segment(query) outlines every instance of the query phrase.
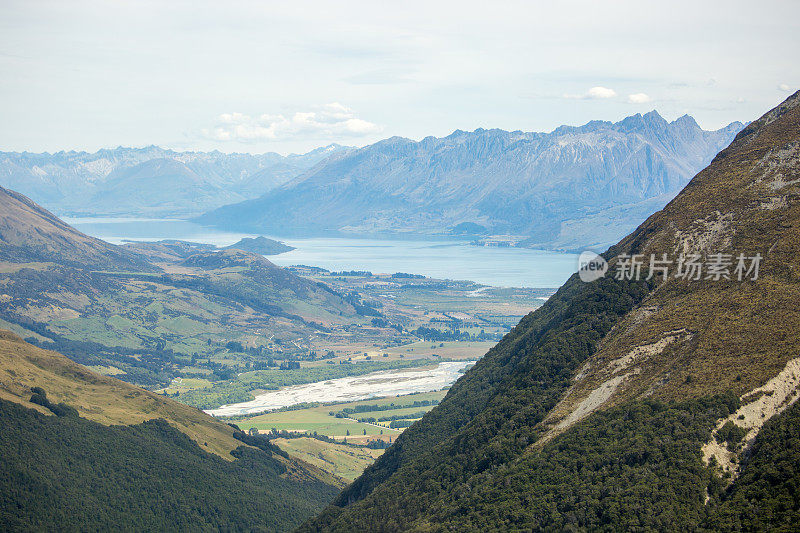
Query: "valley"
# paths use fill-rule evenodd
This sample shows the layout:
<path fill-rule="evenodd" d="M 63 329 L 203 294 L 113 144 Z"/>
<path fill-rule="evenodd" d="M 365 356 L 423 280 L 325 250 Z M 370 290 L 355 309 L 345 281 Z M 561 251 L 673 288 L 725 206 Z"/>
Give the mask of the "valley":
<path fill-rule="evenodd" d="M 520 318 L 546 301 L 555 292 L 552 288 L 500 287 L 404 272 L 378 273 L 358 269 L 363 258 L 354 258 L 353 269 L 333 271 L 310 265 L 277 266 L 263 256 L 235 248 L 241 246 L 275 254 L 274 259 L 306 248 L 293 248 L 271 240 L 227 237 L 207 243 L 170 239 L 151 241 L 126 239 L 152 229 L 153 221 L 94 219 L 84 223 L 93 228 L 123 230 L 122 234 L 102 236 L 123 246 L 113 245 L 76 232 L 33 204 L 26 204 L 25 224 L 12 235 L 17 243 L 51 225 L 72 239 L 114 251 L 122 262 L 97 269 L 79 255 L 66 264 L 49 251 L 40 256 L 6 256 L 0 264 L 0 293 L 5 305 L 0 310 L 1 324 L 37 346 L 60 351 L 98 373 L 125 380 L 236 423 L 246 431 L 255 430 L 281 440 L 286 451 L 303 455 L 298 438 L 313 439 L 313 448 L 329 450 L 331 464 L 320 468 L 335 476 L 344 471 L 353 478 L 370 463 L 372 457 L 415 420 L 400 415 L 419 415 L 433 406 L 385 414 L 395 419 L 373 423 L 340 419 L 312 407 L 307 411 L 296 408 L 322 402 L 330 409 L 345 409 L 352 400 L 413 395 L 441 394 L 471 364 L 485 354 Z M 543 260 L 544 280 L 568 275 L 574 264 L 572 256 L 533 256 Z M 10 221 L 22 204 L 9 192 L 5 217 Z M 451 250 L 461 255 L 463 249 L 431 244 L 443 260 Z M 288 424 L 280 418 L 288 415 L 304 423 Z M 292 436 L 270 434 L 273 427 Z M 386 242 L 376 248 L 385 255 Z M 415 266 L 396 261 L 398 268 Z M 537 262 L 526 267 L 536 271 Z"/>
<path fill-rule="evenodd" d="M 648 513 L 612 519 L 635 528 L 689 509 L 686 524 L 713 523 L 728 481 L 751 474 L 737 463 L 773 428 L 750 411 L 772 409 L 770 417 L 792 416 L 796 376 L 773 377 L 797 341 L 794 330 L 771 327 L 774 343 L 756 342 L 778 317 L 765 308 L 744 318 L 727 313 L 741 333 L 713 322 L 709 300 L 727 309 L 770 299 L 790 323 L 796 313 L 796 292 L 779 261 L 742 286 L 665 278 L 608 276 L 587 284 L 572 274 L 575 256 L 449 241 L 316 240 L 287 242 L 208 229 L 209 243 L 198 239 L 192 222 L 104 219 L 76 223 L 117 232 L 101 239 L 78 231 L 20 194 L 0 188 L 0 319 L 9 353 L 29 353 L 33 364 L 21 366 L 10 356 L 0 386 L 4 410 L 20 435 L 24 424 L 71 436 L 93 449 L 114 438 L 149 455 L 175 455 L 184 438 L 240 468 L 241 458 L 255 452 L 266 467 L 315 484 L 312 495 L 287 485 L 307 517 L 343 485 L 345 490 L 305 528 L 346 531 L 385 522 L 381 514 L 398 516 L 389 529 L 413 529 L 429 518 L 450 528 L 486 527 L 520 506 L 519 490 L 542 493 L 542 473 L 551 472 L 549 491 L 560 495 L 560 503 L 548 504 L 549 516 L 526 511 L 518 519 L 541 528 L 562 527 L 571 515 L 563 509 L 587 498 L 598 482 L 618 492 L 627 483 L 638 493 L 650 487 L 642 468 L 671 481 L 644 500 Z M 696 244 L 708 249 L 734 240 L 766 256 L 792 258 L 791 245 L 760 249 L 750 225 L 775 226 L 761 211 L 790 201 L 752 203 L 785 160 L 751 166 L 759 192 L 723 181 L 733 202 L 725 216 L 694 200 L 706 182 L 753 179 L 730 162 L 754 157 L 741 147 L 764 142 L 748 129 L 663 210 L 604 255 L 614 269 L 628 251 L 675 250 Z M 533 281 L 570 277 L 558 291 L 548 286 L 503 286 L 422 274 L 402 256 L 411 249 L 424 250 L 458 273 L 464 249 L 503 260 L 521 252 L 522 263 L 504 264 L 506 279 L 519 279 L 525 258 L 540 260 L 523 267 Z M 149 416 L 137 416 L 121 407 L 94 408 L 108 387 L 131 387 L 125 398 L 143 398 Z M 624 474 L 615 468 L 580 477 L 573 450 L 597 464 L 624 453 L 635 455 Z M 464 518 L 449 495 L 458 476 L 476 488 L 463 496 L 476 513 Z M 776 127 L 764 118 L 755 126 L 780 139 L 792 138 L 780 125 L 796 116 L 794 101 Z M 792 381 L 775 401 L 758 401 L 768 379 Z M 189 229 L 191 240 L 178 233 L 143 239 L 163 222 Z M 712 512 L 698 511 L 694 503 L 701 487 Z M 34 370 L 48 357 L 56 369 L 51 377 Z M 58 419 L 55 424 L 11 405 L 18 404 Z M 647 442 L 663 440 L 666 430 L 672 438 L 657 453 Z M 114 420 L 125 422 L 122 434 L 103 428 Z M 704 452 L 704 467 L 684 451 Z M 395 266 L 383 272 L 366 269 L 368 264 Z M 292 513 L 273 517 L 299 525 Z M 29 459 L 17 453 L 14 469 Z M 735 378 L 720 367 L 739 367 Z M 781 178 L 773 187 L 794 186 Z M 200 470 L 228 467 L 202 464 Z"/>
<path fill-rule="evenodd" d="M 793 0 L 706 2 L 427 2 L 397 5 L 383 2 L 137 2 L 4 0 L 0 26 L 0 533 L 80 532 L 191 533 L 723 533 L 800 533 L 800 62 L 800 2 Z"/>

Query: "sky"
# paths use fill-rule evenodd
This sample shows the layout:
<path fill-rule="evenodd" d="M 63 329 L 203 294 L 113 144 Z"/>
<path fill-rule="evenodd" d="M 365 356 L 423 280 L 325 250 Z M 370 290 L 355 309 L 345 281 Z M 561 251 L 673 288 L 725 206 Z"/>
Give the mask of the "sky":
<path fill-rule="evenodd" d="M 0 0 L 0 151 L 94 150 L 105 147 L 158 145 L 179 150 L 299 153 L 332 143 L 360 146 L 395 135 L 418 139 L 482 127 L 547 132 L 562 124 L 579 125 L 595 119 L 615 121 L 632 114 L 656 109 L 670 121 L 688 112 L 706 129 L 716 129 L 736 120 L 753 120 L 800 88 L 800 3 L 796 0 L 546 1 L 307 1 L 79 1 Z"/>

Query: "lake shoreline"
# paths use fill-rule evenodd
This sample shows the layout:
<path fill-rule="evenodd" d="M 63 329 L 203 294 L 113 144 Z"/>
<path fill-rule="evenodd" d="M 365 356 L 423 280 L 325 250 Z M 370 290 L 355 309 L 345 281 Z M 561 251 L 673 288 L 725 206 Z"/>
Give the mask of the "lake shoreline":
<path fill-rule="evenodd" d="M 333 271 L 355 270 L 390 274 L 400 272 L 423 275 L 435 279 L 463 280 L 494 287 L 548 288 L 561 286 L 577 269 L 577 255 L 518 247 L 496 247 L 476 246 L 463 238 L 409 238 L 377 239 L 366 237 L 293 238 L 277 235 L 264 235 L 296 248 L 291 251 L 269 257 L 270 261 L 280 266 L 305 265 L 318 267 Z M 155 241 L 169 239 L 208 244 L 222 248 L 233 244 L 246 237 L 255 238 L 258 234 L 227 232 L 184 220 L 144 219 L 116 219 L 105 217 L 69 218 L 70 224 L 80 231 L 114 244 L 122 244 L 132 241 Z"/>

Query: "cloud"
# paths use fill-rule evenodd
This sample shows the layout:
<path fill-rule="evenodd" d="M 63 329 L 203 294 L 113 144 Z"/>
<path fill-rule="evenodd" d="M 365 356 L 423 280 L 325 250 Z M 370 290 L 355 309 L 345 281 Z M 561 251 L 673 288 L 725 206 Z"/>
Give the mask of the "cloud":
<path fill-rule="evenodd" d="M 628 103 L 637 104 L 642 104 L 647 103 L 652 101 L 652 98 L 648 95 L 644 93 L 636 93 L 628 95 L 627 99 Z"/>
<path fill-rule="evenodd" d="M 616 92 L 614 90 L 600 86 L 597 86 L 590 89 L 587 93 L 587 98 L 594 99 L 605 99 L 612 98 L 616 96 Z"/>
<path fill-rule="evenodd" d="M 216 125 L 212 128 L 200 130 L 203 136 L 216 141 L 227 141 L 250 142 L 283 140 L 299 138 L 326 138 L 359 137 L 379 132 L 383 129 L 378 125 L 356 117 L 352 110 L 339 103 L 330 103 L 310 111 L 298 111 L 288 116 L 281 114 L 273 115 L 265 114 L 255 117 L 240 113 L 225 113 L 218 116 Z"/>
<path fill-rule="evenodd" d="M 782 91 L 789 92 L 791 91 L 791 87 L 787 84 L 786 83 L 782 83 L 778 85 L 778 89 Z"/>
<path fill-rule="evenodd" d="M 596 86 L 591 88 L 585 93 L 581 95 L 574 95 L 564 94 L 563 97 L 569 99 L 608 99 L 613 98 L 618 94 L 612 89 L 600 86 Z"/>

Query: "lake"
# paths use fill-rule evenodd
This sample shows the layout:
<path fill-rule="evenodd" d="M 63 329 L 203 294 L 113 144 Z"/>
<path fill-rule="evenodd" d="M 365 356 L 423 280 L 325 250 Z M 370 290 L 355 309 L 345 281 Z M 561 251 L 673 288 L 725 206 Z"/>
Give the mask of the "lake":
<path fill-rule="evenodd" d="M 462 375 L 464 369 L 472 365 L 475 361 L 441 362 L 433 369 L 406 369 L 381 371 L 359 376 L 340 378 L 324 381 L 286 387 L 273 391 L 269 391 L 256 395 L 252 401 L 226 405 L 205 412 L 214 416 L 248 415 L 307 402 L 344 402 L 415 393 L 436 391 L 451 385 Z"/>
<path fill-rule="evenodd" d="M 465 241 L 425 239 L 408 240 L 343 238 L 286 238 L 266 235 L 295 247 L 293 251 L 268 258 L 280 266 L 299 264 L 321 267 L 330 270 L 365 270 L 377 273 L 405 272 L 443 279 L 467 280 L 486 285 L 504 287 L 559 287 L 573 273 L 577 271 L 577 255 L 520 248 L 503 248 L 474 246 Z M 224 246 L 232 245 L 243 237 L 252 237 L 258 235 L 225 231 L 199 225 L 185 220 L 105 218 L 64 218 L 66 222 L 83 232 L 115 244 L 121 244 L 127 241 L 174 239 Z"/>

